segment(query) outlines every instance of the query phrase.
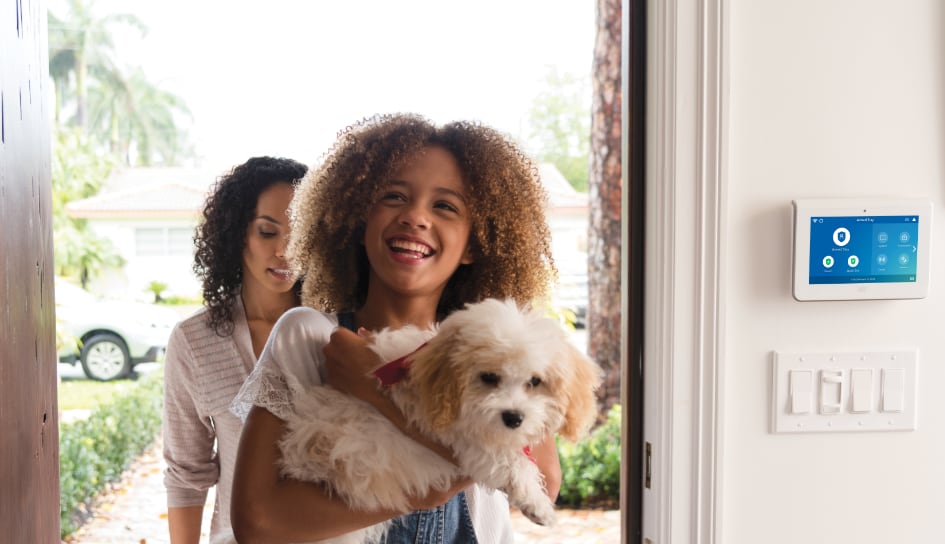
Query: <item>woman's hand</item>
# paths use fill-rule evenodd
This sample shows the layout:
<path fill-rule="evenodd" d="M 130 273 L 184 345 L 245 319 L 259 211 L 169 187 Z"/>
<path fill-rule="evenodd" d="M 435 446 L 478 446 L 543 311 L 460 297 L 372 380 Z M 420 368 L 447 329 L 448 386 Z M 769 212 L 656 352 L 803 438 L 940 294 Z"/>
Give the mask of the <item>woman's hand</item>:
<path fill-rule="evenodd" d="M 354 333 L 347 329 L 340 327 L 331 334 L 330 342 L 322 349 L 326 359 L 327 383 L 337 390 L 369 402 L 373 404 L 378 395 L 377 388 L 377 379 L 371 375 L 372 371 L 381 366 L 383 362 L 380 358 L 369 346 L 369 340 L 364 336 Z"/>

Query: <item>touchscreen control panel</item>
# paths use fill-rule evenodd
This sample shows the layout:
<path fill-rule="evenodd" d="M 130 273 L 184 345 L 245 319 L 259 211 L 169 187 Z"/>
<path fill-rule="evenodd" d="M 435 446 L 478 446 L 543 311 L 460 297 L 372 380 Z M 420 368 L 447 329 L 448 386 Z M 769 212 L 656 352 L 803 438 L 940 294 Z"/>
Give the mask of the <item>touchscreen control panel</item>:
<path fill-rule="evenodd" d="M 841 300 L 903 298 L 922 298 L 927 294 L 931 208 L 929 201 L 902 201 L 799 200 L 794 202 L 794 297 L 799 300 Z"/>

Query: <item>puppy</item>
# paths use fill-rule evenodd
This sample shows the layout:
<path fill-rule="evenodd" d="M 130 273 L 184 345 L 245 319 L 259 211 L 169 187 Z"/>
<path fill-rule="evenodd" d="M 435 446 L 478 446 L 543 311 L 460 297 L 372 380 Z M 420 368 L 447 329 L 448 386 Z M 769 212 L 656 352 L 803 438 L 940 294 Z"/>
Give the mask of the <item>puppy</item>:
<path fill-rule="evenodd" d="M 296 401 L 296 415 L 287 422 L 287 432 L 282 441 L 282 473 L 300 480 L 322 482 L 356 510 L 391 509 L 409 511 L 409 495 L 423 495 L 430 489 L 447 490 L 453 480 L 465 475 L 486 486 L 507 493 L 510 504 L 539 525 L 553 525 L 556 520 L 554 505 L 545 492 L 542 475 L 527 453 L 528 447 L 556 434 L 575 442 L 587 432 L 596 415 L 595 391 L 600 381 L 598 367 L 571 344 L 560 325 L 537 310 L 522 310 L 512 301 L 489 299 L 450 314 L 435 330 L 421 330 L 415 327 L 379 331 L 373 338 L 373 348 L 386 362 L 407 355 L 405 377 L 385 390 L 410 422 L 421 432 L 451 448 L 459 466 L 444 459 L 408 437 L 366 403 L 324 386 L 314 388 Z M 380 541 L 390 521 L 329 541 L 348 544 Z"/>

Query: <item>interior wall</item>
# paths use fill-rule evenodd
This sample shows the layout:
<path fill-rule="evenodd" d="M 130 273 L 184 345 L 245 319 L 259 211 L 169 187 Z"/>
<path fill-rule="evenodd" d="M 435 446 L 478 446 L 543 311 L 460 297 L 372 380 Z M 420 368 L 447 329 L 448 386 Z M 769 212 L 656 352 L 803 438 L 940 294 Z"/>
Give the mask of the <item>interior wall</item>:
<path fill-rule="evenodd" d="M 50 114 L 46 99 L 47 60 L 46 5 L 40 0 L 0 0 L 0 187 L 0 543 L 41 543 L 60 542 L 57 406 L 57 365 L 54 341 L 53 272 L 50 168 Z"/>
<path fill-rule="evenodd" d="M 728 107 L 723 248 L 724 363 L 722 543 L 735 544 L 819 542 L 932 544 L 945 540 L 945 395 L 937 386 L 945 383 L 945 76 L 945 3 L 938 0 L 883 1 L 879 0 L 734 0 L 724 3 L 728 12 Z M 930 199 L 933 207 L 931 281 L 928 297 L 920 300 L 796 302 L 791 295 L 792 198 L 911 196 Z M 817 352 L 902 349 L 918 349 L 917 430 L 904 432 L 776 434 L 770 433 L 772 351 L 781 350 Z"/>

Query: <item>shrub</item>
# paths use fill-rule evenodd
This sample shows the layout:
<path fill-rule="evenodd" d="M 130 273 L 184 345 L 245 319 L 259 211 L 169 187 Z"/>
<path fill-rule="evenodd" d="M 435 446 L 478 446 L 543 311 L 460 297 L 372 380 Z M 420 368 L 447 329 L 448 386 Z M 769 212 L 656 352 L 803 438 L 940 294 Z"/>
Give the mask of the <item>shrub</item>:
<path fill-rule="evenodd" d="M 156 438 L 161 425 L 163 393 L 163 372 L 152 372 L 140 380 L 132 387 L 114 397 L 111 401 L 96 408 L 86 420 L 61 425 L 59 445 L 60 453 L 60 511 L 62 536 L 68 535 L 78 528 L 81 519 L 87 515 L 89 502 L 110 483 L 118 480 L 123 472 Z"/>
<path fill-rule="evenodd" d="M 606 422 L 595 429 L 586 439 L 574 445 L 559 440 L 558 447 L 562 470 L 562 483 L 557 503 L 561 505 L 579 507 L 606 506 L 612 507 L 619 504 L 621 448 L 621 411 L 619 405 L 613 405 L 608 415 Z"/>

